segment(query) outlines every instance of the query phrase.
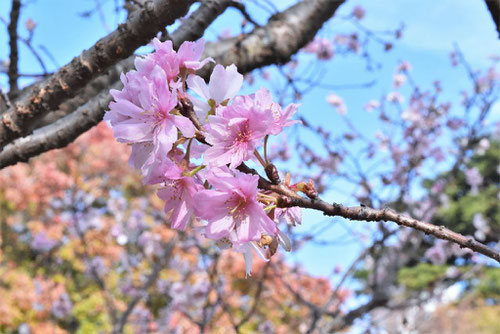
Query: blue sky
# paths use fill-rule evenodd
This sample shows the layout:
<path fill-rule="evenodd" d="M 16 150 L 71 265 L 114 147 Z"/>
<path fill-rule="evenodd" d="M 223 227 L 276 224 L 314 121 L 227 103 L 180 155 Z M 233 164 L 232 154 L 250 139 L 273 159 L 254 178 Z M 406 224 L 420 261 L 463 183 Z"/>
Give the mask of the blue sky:
<path fill-rule="evenodd" d="M 406 27 L 402 38 L 389 53 L 382 52 L 380 47 L 373 45 L 372 54 L 383 66 L 378 70 L 370 73 L 365 70 L 364 63 L 359 57 L 336 57 L 325 65 L 325 83 L 335 84 L 358 83 L 376 80 L 376 85 L 367 89 L 353 89 L 336 91 L 347 103 L 348 115 L 364 132 L 373 133 L 377 130 L 373 115 L 367 114 L 363 107 L 368 100 L 378 98 L 392 89 L 392 75 L 397 64 L 402 60 L 408 60 L 413 66 L 412 74 L 418 83 L 428 87 L 436 79 L 440 79 L 447 96 L 458 102 L 458 91 L 469 85 L 463 71 L 451 67 L 449 55 L 454 43 L 458 44 L 474 68 L 483 69 L 490 64 L 489 58 L 493 55 L 500 55 L 500 48 L 493 22 L 484 2 L 479 0 L 390 0 L 362 1 L 350 0 L 338 10 L 335 19 L 329 22 L 319 34 L 323 37 L 330 38 L 336 33 L 353 28 L 350 24 L 338 18 L 349 15 L 355 5 L 362 5 L 366 10 L 366 16 L 362 23 L 367 27 L 374 30 L 395 29 L 402 21 Z M 37 22 L 34 45 L 42 44 L 51 51 L 59 65 L 64 65 L 86 48 L 90 47 L 107 32 L 98 14 L 85 19 L 77 15 L 94 7 L 94 1 L 88 0 L 75 1 L 55 0 L 30 0 L 22 12 L 21 23 L 31 17 Z M 298 252 L 292 254 L 290 259 L 302 262 L 306 269 L 318 275 L 329 275 L 336 264 L 346 266 L 357 255 L 358 245 L 352 244 L 348 246 L 322 247 L 307 244 Z M 325 101 L 325 96 L 332 91 L 318 88 L 312 91 L 302 99 L 300 111 L 313 123 L 327 125 L 332 129 L 343 126 L 339 117 Z M 40 67 L 24 45 L 20 44 L 21 59 L 20 68 L 22 73 L 40 73 Z M 226 18 L 220 18 L 207 32 L 206 39 L 213 39 L 220 30 L 228 26 L 238 26 Z M 349 191 L 342 193 L 337 191 L 326 194 L 326 200 L 355 204 Z M 306 230 L 311 224 L 325 219 L 321 213 L 305 212 L 302 230 Z M 0 60 L 8 58 L 8 43 L 6 29 L 0 29 Z M 324 239 L 337 238 L 346 234 L 340 224 L 324 234 Z M 11 1 L 0 1 L 0 15 L 7 20 Z M 105 19 L 112 30 L 116 24 L 115 15 L 111 14 Z M 113 1 L 106 1 L 103 8 L 106 13 L 113 13 Z M 275 1 L 276 6 L 282 10 L 294 1 Z M 500 119 L 500 108 L 497 103 L 491 118 Z M 265 12 L 253 9 L 257 18 L 265 17 Z M 0 76 L 0 87 L 6 88 L 6 77 Z M 21 24 L 21 35 L 27 36 L 26 28 Z M 57 67 L 47 60 L 49 71 Z M 366 225 L 351 223 L 362 230 Z M 258 80 L 258 84 L 269 84 Z"/>

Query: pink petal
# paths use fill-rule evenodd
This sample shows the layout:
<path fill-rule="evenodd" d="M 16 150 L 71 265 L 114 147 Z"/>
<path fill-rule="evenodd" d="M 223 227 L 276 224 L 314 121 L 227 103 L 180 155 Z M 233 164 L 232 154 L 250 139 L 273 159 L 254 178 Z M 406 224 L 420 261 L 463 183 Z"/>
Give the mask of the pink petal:
<path fill-rule="evenodd" d="M 196 75 L 189 75 L 186 81 L 187 81 L 188 87 L 196 93 L 201 97 L 202 97 L 206 100 L 210 100 L 210 95 L 209 90 L 204 80 L 200 77 Z"/>
<path fill-rule="evenodd" d="M 191 121 L 187 118 L 183 116 L 179 116 L 175 115 L 173 121 L 174 123 L 181 132 L 182 133 L 184 137 L 190 138 L 194 137 L 195 133 L 195 127 Z"/>
<path fill-rule="evenodd" d="M 217 240 L 227 236 L 233 230 L 234 226 L 234 219 L 230 216 L 226 216 L 220 219 L 209 223 L 206 228 L 205 233 L 208 238 Z"/>

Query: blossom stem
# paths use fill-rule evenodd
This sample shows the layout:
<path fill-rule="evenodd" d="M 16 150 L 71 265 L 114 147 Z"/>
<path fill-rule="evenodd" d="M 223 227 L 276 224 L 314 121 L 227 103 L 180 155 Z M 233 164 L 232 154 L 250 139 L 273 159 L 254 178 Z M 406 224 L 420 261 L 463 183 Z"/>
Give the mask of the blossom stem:
<path fill-rule="evenodd" d="M 269 163 L 269 161 L 267 155 L 267 144 L 269 136 L 270 135 L 266 135 L 264 139 L 264 158 L 266 165 L 266 167 Z"/>
<path fill-rule="evenodd" d="M 260 154 L 257 150 L 254 150 L 254 154 L 264 168 L 267 166 L 266 160 L 265 162 L 264 160 Z"/>
<path fill-rule="evenodd" d="M 190 138 L 188 144 L 188 145 L 186 149 L 186 153 L 183 160 L 187 161 L 189 164 L 190 156 L 190 151 L 193 139 L 194 138 Z"/>

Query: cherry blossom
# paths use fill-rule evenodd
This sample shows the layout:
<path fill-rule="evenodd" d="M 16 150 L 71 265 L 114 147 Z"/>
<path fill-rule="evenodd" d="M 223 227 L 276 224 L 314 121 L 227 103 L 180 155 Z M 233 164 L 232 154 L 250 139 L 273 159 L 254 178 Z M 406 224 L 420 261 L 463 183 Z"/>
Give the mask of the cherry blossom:
<path fill-rule="evenodd" d="M 182 44 L 177 52 L 173 49 L 173 45 L 172 41 L 168 40 L 162 43 L 159 39 L 156 38 L 152 41 L 156 52 L 150 55 L 150 56 L 165 72 L 169 80 L 174 78 L 181 73 L 184 68 L 189 73 L 191 73 L 201 68 L 209 62 L 214 61 L 210 57 L 200 61 L 200 59 L 204 49 L 205 41 L 201 39 L 195 42 L 191 42 L 187 41 Z"/>
<path fill-rule="evenodd" d="M 110 106 L 110 110 L 106 115 L 106 119 L 111 121 L 114 131 L 115 136 L 118 140 L 129 143 L 146 142 L 151 141 L 154 147 L 152 151 L 156 154 L 165 154 L 172 148 L 172 144 L 177 140 L 177 130 L 179 129 L 185 137 L 190 137 L 194 136 L 194 126 L 189 119 L 180 115 L 176 115 L 174 109 L 177 104 L 177 97 L 176 93 L 170 91 L 165 73 L 159 66 L 155 66 L 152 71 L 149 78 L 142 76 L 137 71 L 134 82 L 143 87 L 138 96 L 138 105 L 129 100 L 120 98 L 120 94 L 113 92 L 116 102 L 111 102 Z"/>
<path fill-rule="evenodd" d="M 190 99 L 193 103 L 195 111 L 200 119 L 200 120 L 205 121 L 210 111 L 213 116 L 217 107 L 221 105 L 227 105 L 229 101 L 236 96 L 242 85 L 244 76 L 237 72 L 237 69 L 235 65 L 231 65 L 225 68 L 221 65 L 217 64 L 215 67 L 210 77 L 210 81 L 208 87 L 202 78 L 196 75 L 190 75 L 187 79 L 188 87 L 204 99 L 202 101 L 195 98 Z"/>
<path fill-rule="evenodd" d="M 207 176 L 207 180 L 214 186 L 214 190 L 202 190 L 195 194 L 194 198 L 197 204 L 197 212 L 199 216 L 208 221 L 205 233 L 207 237 L 216 240 L 228 237 L 231 231 L 235 230 L 238 242 L 255 241 L 260 240 L 262 234 L 275 235 L 276 229 L 276 225 L 266 214 L 263 207 L 257 200 L 257 192 L 258 176 L 245 174 L 238 171 L 220 170 L 216 170 Z"/>
<path fill-rule="evenodd" d="M 188 221 L 193 216 L 195 203 L 193 202 L 193 198 L 196 193 L 203 188 L 201 185 L 196 183 L 194 177 L 188 176 L 184 176 L 182 170 L 173 163 L 166 163 L 163 175 L 165 178 L 164 185 L 158 192 L 158 196 L 165 201 L 165 212 L 169 212 L 172 211 L 170 218 L 172 228 L 184 230 Z"/>
<path fill-rule="evenodd" d="M 352 15 L 358 20 L 359 20 L 363 19 L 365 15 L 365 11 L 364 8 L 358 5 L 353 8 Z"/>
<path fill-rule="evenodd" d="M 319 37 L 315 37 L 315 39 L 307 45 L 304 49 L 305 52 L 310 53 L 316 54 L 317 58 L 320 60 L 328 60 L 334 57 L 334 46 L 332 42 L 328 39 Z"/>
<path fill-rule="evenodd" d="M 339 96 L 333 93 L 332 93 L 327 96 L 326 101 L 333 106 L 339 115 L 345 115 L 347 112 L 347 108 L 345 103 L 343 99 Z"/>
<path fill-rule="evenodd" d="M 201 230 L 203 235 L 243 254 L 247 263 L 246 270 L 248 276 L 252 267 L 251 254 L 269 246 L 273 255 L 279 244 L 288 252 L 291 248 L 291 242 L 270 217 L 295 225 L 301 221 L 301 211 L 297 208 L 277 209 L 277 200 L 272 194 L 259 193 L 258 187 L 258 176 L 245 174 L 235 170 L 242 163 L 251 159 L 259 160 L 264 168 L 267 164 L 256 150 L 262 146 L 266 137 L 280 134 L 284 128 L 300 122 L 292 119 L 299 106 L 291 103 L 284 108 L 274 101 L 270 92 L 263 88 L 250 95 L 237 96 L 243 82 L 243 77 L 234 65 L 226 67 L 216 65 L 211 75 L 209 85 L 193 72 L 206 64 L 211 59 L 200 60 L 204 44 L 203 40 L 183 43 L 176 53 L 170 40 L 163 43 L 156 39 L 152 41 L 157 52 L 135 59 L 136 69 L 122 75 L 123 89 L 111 91 L 114 100 L 104 118 L 109 122 L 118 141 L 131 145 L 130 165 L 142 171 L 143 183 L 159 186 L 158 197 L 163 201 L 167 219 L 172 228 L 184 230 L 192 218 L 208 222 Z M 148 256 L 161 253 L 161 241 L 153 238 L 148 231 L 127 232 L 125 227 L 113 229 L 116 240 L 122 246 L 136 241 Z M 201 98 L 196 98 L 186 93 L 186 86 Z M 190 159 L 195 159 L 204 165 L 194 165 Z"/>
<path fill-rule="evenodd" d="M 270 128 L 274 125 L 274 118 L 272 112 L 268 109 L 260 108 L 258 104 L 247 103 L 250 98 L 243 99 L 235 99 L 231 105 L 225 108 L 213 116 L 209 116 L 209 123 L 206 128 L 206 141 L 212 145 L 205 153 L 205 163 L 212 166 L 222 166 L 230 163 L 230 168 L 235 168 L 242 162 L 251 158 L 256 148 L 261 145 Z"/>

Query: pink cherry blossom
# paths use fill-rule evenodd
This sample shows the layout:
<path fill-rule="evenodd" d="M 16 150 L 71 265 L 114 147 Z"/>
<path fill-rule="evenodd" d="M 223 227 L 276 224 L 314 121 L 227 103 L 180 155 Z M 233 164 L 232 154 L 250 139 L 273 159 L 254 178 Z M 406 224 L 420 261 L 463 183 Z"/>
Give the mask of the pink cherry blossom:
<path fill-rule="evenodd" d="M 347 112 L 347 108 L 345 103 L 343 99 L 339 96 L 333 93 L 332 93 L 327 96 L 326 101 L 334 107 L 339 115 L 345 115 Z"/>
<path fill-rule="evenodd" d="M 231 105 L 225 108 L 214 116 L 208 116 L 209 123 L 206 129 L 206 141 L 212 145 L 205 153 L 204 161 L 206 165 L 215 166 L 222 166 L 230 163 L 230 168 L 235 168 L 242 162 L 251 158 L 256 148 L 263 143 L 263 139 L 271 128 L 274 126 L 274 120 L 272 112 L 268 109 L 261 109 L 257 104 L 250 105 L 247 100 L 241 99 L 235 99 Z"/>
<path fill-rule="evenodd" d="M 403 103 L 404 101 L 404 97 L 398 92 L 391 92 L 387 94 L 387 97 L 386 97 L 389 102 L 398 103 Z"/>
<path fill-rule="evenodd" d="M 246 278 L 251 275 L 251 271 L 253 267 L 253 253 L 255 252 L 260 259 L 264 261 L 269 261 L 264 255 L 259 247 L 253 242 L 246 242 L 237 244 L 239 243 L 233 245 L 233 250 L 234 250 L 243 254 L 245 260 L 245 264 Z"/>
<path fill-rule="evenodd" d="M 208 221 L 208 224 L 205 229 L 205 235 L 209 238 L 217 240 L 224 238 L 228 238 L 232 231 L 236 231 L 236 240 L 241 243 L 243 242 L 260 240 L 262 234 L 265 234 L 274 236 L 277 232 L 276 225 L 266 214 L 263 207 L 257 200 L 257 194 L 258 176 L 245 174 L 238 171 L 231 171 L 226 168 L 224 169 L 215 169 L 207 175 L 207 180 L 215 188 L 211 190 L 203 190 L 194 195 L 194 199 L 196 203 L 196 211 L 198 216 Z"/>
<path fill-rule="evenodd" d="M 400 88 L 407 80 L 407 76 L 403 74 L 399 73 L 395 73 L 393 77 L 393 85 L 395 89 Z"/>
<path fill-rule="evenodd" d="M 177 52 L 173 49 L 172 41 L 168 40 L 162 43 L 159 39 L 155 38 L 153 42 L 156 52 L 150 55 L 153 60 L 165 71 L 169 80 L 174 78 L 181 73 L 181 69 L 185 69 L 189 72 L 193 72 L 201 68 L 209 62 L 214 60 L 211 58 L 207 58 L 201 61 L 200 60 L 206 42 L 202 39 L 195 42 L 184 42 L 182 44 Z"/>
<path fill-rule="evenodd" d="M 194 136 L 195 128 L 189 119 L 180 115 L 176 115 L 174 109 L 177 104 L 177 95 L 175 91 L 171 93 L 165 72 L 160 67 L 155 65 L 147 77 L 140 72 L 132 72 L 127 74 L 124 84 L 124 92 L 120 92 L 115 90 L 111 92 L 116 101 L 110 103 L 110 109 L 105 116 L 105 120 L 109 120 L 113 128 L 115 137 L 120 141 L 127 143 L 153 142 L 153 153 L 160 156 L 165 155 L 171 149 L 173 143 L 178 139 L 177 130 L 178 128 L 186 138 Z M 136 91 L 135 86 L 141 87 L 137 94 L 129 94 L 129 83 L 132 93 Z"/>
<path fill-rule="evenodd" d="M 424 256 L 432 262 L 433 264 L 438 265 L 443 265 L 447 260 L 450 255 L 450 252 L 448 248 L 448 242 L 443 240 L 436 240 L 435 244 L 425 252 Z"/>
<path fill-rule="evenodd" d="M 269 128 L 267 134 L 277 135 L 282 132 L 284 127 L 287 127 L 297 123 L 301 123 L 301 121 L 289 119 L 294 115 L 298 108 L 299 104 L 290 104 L 283 110 L 279 104 L 273 101 L 271 93 L 265 88 L 261 88 L 254 94 L 247 96 L 240 96 L 235 99 L 247 108 L 251 109 L 268 110 L 273 115 L 273 123 Z"/>
<path fill-rule="evenodd" d="M 243 75 L 239 74 L 234 64 L 225 68 L 221 65 L 217 64 L 215 67 L 210 77 L 209 87 L 202 78 L 196 75 L 190 75 L 187 80 L 188 87 L 204 99 L 200 100 L 195 98 L 191 99 L 195 110 L 200 120 L 205 121 L 210 110 L 212 115 L 215 113 L 216 108 L 222 104 L 227 105 L 228 101 L 235 97 L 242 85 L 243 81 Z"/>
<path fill-rule="evenodd" d="M 299 207 L 291 207 L 289 208 L 276 208 L 275 211 L 275 220 L 276 220 L 281 223 L 285 223 L 288 225 L 292 226 L 296 226 L 296 224 L 301 224 L 302 218 L 302 209 Z"/>
<path fill-rule="evenodd" d="M 365 14 L 365 9 L 362 7 L 358 5 L 356 6 L 355 6 L 352 12 L 352 15 L 358 20 L 360 20 L 364 18 Z"/>
<path fill-rule="evenodd" d="M 397 66 L 396 71 L 397 72 L 408 72 L 412 70 L 412 64 L 407 61 L 403 61 Z"/>
<path fill-rule="evenodd" d="M 165 201 L 165 207 L 164 209 L 166 213 L 173 211 L 168 220 L 169 220 L 172 228 L 184 230 L 190 218 L 193 216 L 195 203 L 193 200 L 194 195 L 203 188 L 202 185 L 196 182 L 196 176 L 189 176 L 183 175 L 183 170 L 170 160 L 166 159 L 161 167 L 157 168 L 155 174 L 151 178 L 151 183 L 163 182 L 163 186 L 158 192 L 158 196 Z"/>
<path fill-rule="evenodd" d="M 370 100 L 364 107 L 365 110 L 369 112 L 371 112 L 376 109 L 380 107 L 380 102 L 376 100 Z"/>
<path fill-rule="evenodd" d="M 320 60 L 328 60 L 334 57 L 334 46 L 332 42 L 328 39 L 319 37 L 315 37 L 314 40 L 309 43 L 303 50 L 308 53 L 312 53 L 316 54 L 317 58 Z"/>

